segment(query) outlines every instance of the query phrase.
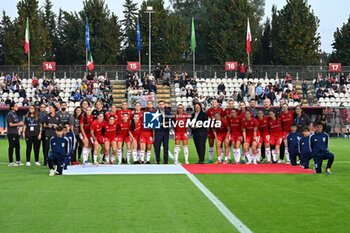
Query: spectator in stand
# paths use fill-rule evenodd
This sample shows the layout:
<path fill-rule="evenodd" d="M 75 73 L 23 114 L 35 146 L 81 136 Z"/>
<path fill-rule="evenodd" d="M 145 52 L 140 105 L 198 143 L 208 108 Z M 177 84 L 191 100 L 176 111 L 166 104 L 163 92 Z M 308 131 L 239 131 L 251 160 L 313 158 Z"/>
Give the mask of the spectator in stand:
<path fill-rule="evenodd" d="M 191 105 L 189 104 L 186 109 L 186 113 L 188 114 L 192 114 L 193 113 L 193 109 Z"/>
<path fill-rule="evenodd" d="M 6 105 L 4 101 L 4 99 L 1 99 L 0 103 L 0 107 L 5 107 Z"/>
<path fill-rule="evenodd" d="M 289 72 L 285 78 L 285 81 L 288 83 L 292 83 L 293 79 L 291 75 L 290 76 Z"/>
<path fill-rule="evenodd" d="M 94 79 L 94 77 L 90 71 L 87 76 L 86 77 L 86 78 L 88 82 L 88 83 L 92 83 Z"/>
<path fill-rule="evenodd" d="M 157 88 L 155 82 L 155 81 L 154 79 L 150 85 L 149 85 L 148 89 L 149 93 L 155 92 L 153 93 L 157 94 Z"/>
<path fill-rule="evenodd" d="M 276 98 L 276 102 L 279 102 L 282 98 L 282 93 L 280 90 L 279 93 L 278 91 L 276 95 L 275 93 Z"/>
<path fill-rule="evenodd" d="M 79 102 L 81 100 L 81 96 L 79 88 L 78 91 L 77 89 L 73 97 L 73 102 Z"/>
<path fill-rule="evenodd" d="M 293 98 L 294 102 L 296 102 L 300 103 L 300 98 L 297 92 L 298 91 L 294 91 Z"/>
<path fill-rule="evenodd" d="M 191 88 L 189 86 L 186 91 L 186 97 L 193 97 L 193 93 Z"/>
<path fill-rule="evenodd" d="M 171 73 L 171 71 L 168 65 L 167 64 L 164 70 L 164 80 L 169 79 L 170 79 Z"/>
<path fill-rule="evenodd" d="M 262 103 L 261 102 L 261 96 L 263 92 L 263 90 L 261 86 L 261 83 L 258 83 L 256 88 L 256 92 L 258 104 Z"/>
<path fill-rule="evenodd" d="M 9 96 L 8 95 L 5 101 L 6 106 L 10 106 L 11 102 L 12 102 Z"/>
<path fill-rule="evenodd" d="M 5 77 L 3 73 L 1 73 L 0 78 L 0 86 L 4 84 L 5 84 Z"/>
<path fill-rule="evenodd" d="M 267 98 L 270 99 L 271 104 L 273 107 L 273 104 L 276 98 L 275 93 L 273 87 L 271 87 L 268 94 Z"/>
<path fill-rule="evenodd" d="M 306 99 L 308 99 L 308 85 L 306 81 L 307 80 L 303 80 L 302 86 L 303 98 L 304 100 L 306 95 Z"/>
<path fill-rule="evenodd" d="M 245 96 L 246 96 L 248 90 L 248 86 L 246 84 L 244 80 L 243 83 L 242 83 L 240 88 L 242 93 L 243 98 Z"/>
<path fill-rule="evenodd" d="M 198 93 L 199 95 L 197 88 L 194 86 L 192 91 L 193 95 L 193 97 L 198 97 Z M 224 92 L 225 92 L 225 91 L 224 90 Z"/>
<path fill-rule="evenodd" d="M 34 77 L 33 81 L 32 82 L 32 87 L 35 88 L 39 86 L 39 79 L 38 81 L 37 77 Z"/>
<path fill-rule="evenodd" d="M 222 82 L 218 85 L 217 90 L 218 88 L 218 94 L 220 94 L 220 92 L 224 92 L 225 90 L 225 86 L 223 82 Z"/>
<path fill-rule="evenodd" d="M 243 101 L 243 97 L 242 92 L 239 92 L 237 96 L 237 102 L 242 102 Z"/>
<path fill-rule="evenodd" d="M 240 77 L 240 78 L 244 79 L 245 77 L 245 70 L 244 63 L 241 63 L 240 67 L 239 65 Z"/>
<path fill-rule="evenodd" d="M 320 97 L 324 97 L 324 91 L 322 87 L 321 87 L 317 89 L 316 94 L 316 98 L 319 99 Z"/>
<path fill-rule="evenodd" d="M 253 99 L 255 100 L 256 99 L 255 92 L 255 87 L 253 83 L 249 82 L 248 83 L 248 98 L 249 96 L 250 100 Z"/>
<path fill-rule="evenodd" d="M 339 80 L 339 84 L 342 85 L 346 84 L 346 81 L 344 73 L 341 73 Z"/>
<path fill-rule="evenodd" d="M 189 83 L 191 82 L 187 82 L 187 85 L 185 87 L 186 90 L 191 89 L 192 91 L 193 88 L 191 84 Z"/>
<path fill-rule="evenodd" d="M 159 62 L 156 67 L 155 65 L 155 70 L 154 70 L 156 81 L 157 79 L 157 83 L 159 83 L 159 80 L 162 74 L 162 68 Z"/>
<path fill-rule="evenodd" d="M 185 97 L 187 92 L 186 93 L 185 87 L 182 87 L 180 91 L 180 95 L 181 97 Z"/>

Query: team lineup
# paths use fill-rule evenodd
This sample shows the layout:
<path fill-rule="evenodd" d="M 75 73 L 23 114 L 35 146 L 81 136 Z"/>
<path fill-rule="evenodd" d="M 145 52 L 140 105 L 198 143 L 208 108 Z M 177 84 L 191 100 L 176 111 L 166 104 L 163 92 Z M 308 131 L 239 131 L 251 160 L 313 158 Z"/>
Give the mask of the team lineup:
<path fill-rule="evenodd" d="M 323 124 L 318 121 L 315 125 L 315 132 L 311 132 L 312 125 L 308 116 L 303 113 L 299 105 L 292 112 L 286 103 L 282 100 L 278 111 L 270 108 L 268 100 L 265 104 L 265 108 L 255 109 L 255 100 L 251 100 L 249 108 L 244 102 L 239 103 L 239 109 L 235 108 L 233 100 L 229 101 L 228 109 L 221 109 L 216 99 L 211 102 L 211 107 L 204 113 L 201 104 L 195 102 L 193 115 L 186 113 L 183 105 L 178 105 L 175 116 L 166 111 L 164 101 L 158 101 L 157 109 L 151 100 L 147 104 L 147 108 L 141 110 L 141 103 L 136 103 L 133 109 L 128 109 L 127 103 L 123 102 L 120 110 L 113 104 L 109 112 L 104 111 L 102 102 L 97 101 L 92 109 L 88 101 L 82 101 L 79 107 L 76 107 L 73 114 L 66 112 L 66 103 L 52 103 L 48 108 L 48 113 L 46 113 L 46 105 L 42 104 L 39 110 L 31 105 L 23 123 L 16 119 L 17 104 L 12 104 L 7 118 L 10 131 L 17 129 L 19 125 L 23 124 L 23 137 L 26 141 L 27 147 L 27 161 L 29 161 L 32 147 L 34 148 L 36 165 L 40 165 L 39 160 L 39 150 L 41 141 L 43 145 L 44 164 L 50 166 L 50 175 L 60 174 L 71 165 L 81 165 L 80 155 L 82 155 L 82 163 L 86 165 L 90 164 L 90 155 L 93 164 L 151 164 L 152 144 L 155 150 L 156 164 L 160 164 L 160 146 L 163 141 L 164 164 L 168 164 L 168 152 L 169 128 L 173 125 L 175 138 L 174 159 L 175 164 L 179 164 L 179 154 L 182 146 L 186 164 L 188 164 L 189 151 L 188 146 L 189 134 L 193 136 L 200 164 L 204 163 L 207 137 L 209 146 L 208 150 L 209 158 L 205 163 L 213 163 L 214 145 L 216 149 L 217 157 L 215 164 L 232 164 L 285 163 L 295 166 L 299 164 L 304 168 L 309 168 L 309 161 L 314 158 L 314 167 L 317 173 L 322 172 L 322 160 L 329 160 L 325 172 L 331 174 L 330 170 L 335 156 L 328 151 L 329 136 L 323 132 Z M 159 112 L 161 119 L 162 138 L 156 137 L 157 129 L 147 128 L 144 123 L 144 112 L 154 113 Z M 12 153 L 16 146 L 15 139 L 10 137 L 9 165 L 16 166 L 13 162 Z M 203 121 L 209 120 L 210 124 L 191 124 L 199 120 L 200 112 L 204 115 Z M 285 148 L 286 162 L 280 153 L 281 144 Z M 200 126 L 203 133 L 200 141 L 196 136 Z M 126 159 L 123 150 L 126 144 Z M 58 164 L 55 171 L 54 164 Z"/>

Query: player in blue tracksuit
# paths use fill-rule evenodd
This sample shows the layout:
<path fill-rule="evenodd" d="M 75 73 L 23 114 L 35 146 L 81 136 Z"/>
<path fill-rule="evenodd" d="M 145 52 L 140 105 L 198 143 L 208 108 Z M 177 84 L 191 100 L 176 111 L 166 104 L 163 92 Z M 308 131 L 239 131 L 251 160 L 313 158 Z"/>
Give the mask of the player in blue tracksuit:
<path fill-rule="evenodd" d="M 310 130 L 307 126 L 303 130 L 303 135 L 300 139 L 299 141 L 298 148 L 300 154 L 301 166 L 306 169 L 309 168 L 309 162 L 313 157 L 311 152 L 310 141 L 311 137 Z"/>
<path fill-rule="evenodd" d="M 297 127 L 298 126 L 294 123 L 292 123 L 291 126 L 291 131 L 287 136 L 286 141 L 287 139 L 287 146 L 290 157 L 291 164 L 292 166 L 296 166 L 297 164 L 297 156 L 299 156 L 298 146 L 298 142 L 301 136 L 297 131 L 296 133 Z"/>
<path fill-rule="evenodd" d="M 56 135 L 50 139 L 50 144 L 51 152 L 48 158 L 48 160 L 50 171 L 50 176 L 55 176 L 56 172 L 54 169 L 54 164 L 57 164 L 57 170 L 57 174 L 62 175 L 64 160 L 68 153 L 69 144 L 69 140 L 65 137 L 63 135 L 63 127 L 60 125 L 55 128 Z"/>
<path fill-rule="evenodd" d="M 328 149 L 329 138 L 328 134 L 324 133 L 323 130 L 323 126 L 322 122 L 317 122 L 316 125 L 316 130 L 314 134 L 310 137 L 311 152 L 314 160 L 314 164 L 315 168 L 317 174 L 322 172 L 322 164 L 323 160 L 328 160 L 327 165 L 325 171 L 326 174 L 332 174 L 330 170 L 334 160 L 334 154 L 330 153 Z"/>
<path fill-rule="evenodd" d="M 70 164 L 71 158 L 72 155 L 76 145 L 76 139 L 74 133 L 71 129 L 71 127 L 69 123 L 67 121 L 64 125 L 64 135 L 69 141 L 69 146 L 67 156 L 65 157 L 64 166 L 64 170 L 67 170 L 67 166 Z"/>

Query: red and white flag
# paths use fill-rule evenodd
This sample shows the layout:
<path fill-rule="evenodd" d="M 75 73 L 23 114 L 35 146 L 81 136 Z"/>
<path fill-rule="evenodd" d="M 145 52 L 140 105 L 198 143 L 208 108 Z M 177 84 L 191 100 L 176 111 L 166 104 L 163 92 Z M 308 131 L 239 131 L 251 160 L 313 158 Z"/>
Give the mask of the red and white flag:
<path fill-rule="evenodd" d="M 251 51 L 251 42 L 252 40 L 250 28 L 249 18 L 248 17 L 247 27 L 247 31 L 246 46 L 246 51 L 248 55 Z"/>
<path fill-rule="evenodd" d="M 29 26 L 28 17 L 26 23 L 25 38 L 25 43 L 24 47 L 25 49 L 25 53 L 27 54 L 29 50 L 29 41 L 30 37 L 29 32 Z"/>

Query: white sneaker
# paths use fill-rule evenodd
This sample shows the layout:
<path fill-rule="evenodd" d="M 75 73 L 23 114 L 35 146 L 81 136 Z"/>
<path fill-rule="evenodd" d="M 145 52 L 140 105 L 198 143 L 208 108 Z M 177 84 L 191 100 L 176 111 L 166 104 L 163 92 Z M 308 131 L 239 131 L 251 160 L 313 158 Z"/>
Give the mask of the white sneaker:
<path fill-rule="evenodd" d="M 290 161 L 287 161 L 286 164 L 290 164 Z"/>
<path fill-rule="evenodd" d="M 187 161 L 184 163 L 189 164 L 189 162 Z"/>
<path fill-rule="evenodd" d="M 179 161 L 175 161 L 174 164 L 179 164 Z"/>
<path fill-rule="evenodd" d="M 53 169 L 50 169 L 50 173 L 49 176 L 54 176 L 56 173 L 57 172 Z"/>
<path fill-rule="evenodd" d="M 19 166 L 23 166 L 24 164 L 19 161 L 18 161 L 15 163 Z"/>
<path fill-rule="evenodd" d="M 119 160 L 118 165 L 121 165 L 123 163 L 120 161 Z"/>
<path fill-rule="evenodd" d="M 35 162 L 36 167 L 37 166 L 39 166 L 42 165 L 38 162 Z"/>
<path fill-rule="evenodd" d="M 276 162 L 279 164 L 283 164 L 284 162 L 285 161 L 280 159 Z"/>
<path fill-rule="evenodd" d="M 257 164 L 256 160 L 253 160 L 253 164 Z"/>
<path fill-rule="evenodd" d="M 26 162 L 26 166 L 31 166 L 31 163 L 30 162 Z"/>
<path fill-rule="evenodd" d="M 17 163 L 11 162 L 13 163 L 9 163 L 8 166 L 18 166 Z"/>

